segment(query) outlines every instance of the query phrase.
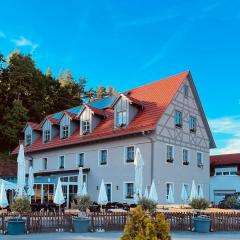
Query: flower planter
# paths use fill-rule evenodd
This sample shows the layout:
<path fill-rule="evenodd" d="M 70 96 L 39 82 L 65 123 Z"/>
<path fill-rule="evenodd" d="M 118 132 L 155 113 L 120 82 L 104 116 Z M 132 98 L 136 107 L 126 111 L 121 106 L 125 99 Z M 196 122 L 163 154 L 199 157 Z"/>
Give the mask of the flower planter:
<path fill-rule="evenodd" d="M 7 233 L 10 235 L 20 235 L 25 233 L 25 220 L 24 220 L 20 218 L 18 219 L 9 219 L 7 223 Z"/>
<path fill-rule="evenodd" d="M 193 217 L 194 225 L 194 231 L 200 233 L 208 233 L 210 230 L 210 225 L 211 219 L 207 216 L 198 216 L 194 218 Z"/>
<path fill-rule="evenodd" d="M 90 219 L 86 217 L 73 217 L 72 222 L 73 220 L 73 232 L 78 233 L 84 233 L 89 232 L 89 227 Z"/>

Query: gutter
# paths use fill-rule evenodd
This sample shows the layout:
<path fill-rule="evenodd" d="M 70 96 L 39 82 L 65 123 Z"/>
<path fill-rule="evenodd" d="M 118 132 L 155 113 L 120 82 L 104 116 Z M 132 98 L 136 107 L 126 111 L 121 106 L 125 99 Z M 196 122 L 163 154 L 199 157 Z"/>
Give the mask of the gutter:
<path fill-rule="evenodd" d="M 143 130 L 142 135 L 148 139 L 150 141 L 151 145 L 151 153 L 150 164 L 151 162 L 150 171 L 150 180 L 151 178 L 150 186 L 153 180 L 153 176 L 154 162 L 154 142 L 153 138 L 147 135 L 146 133 L 149 133 L 149 130 L 148 132 L 144 131 Z"/>

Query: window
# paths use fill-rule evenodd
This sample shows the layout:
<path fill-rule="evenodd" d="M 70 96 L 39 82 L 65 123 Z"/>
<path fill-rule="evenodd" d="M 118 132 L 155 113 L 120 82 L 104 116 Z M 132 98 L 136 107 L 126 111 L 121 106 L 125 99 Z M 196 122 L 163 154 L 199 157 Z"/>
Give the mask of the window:
<path fill-rule="evenodd" d="M 44 143 L 51 141 L 50 140 L 50 130 L 45 130 L 44 133 Z"/>
<path fill-rule="evenodd" d="M 197 165 L 198 167 L 202 167 L 203 165 L 203 156 L 201 152 L 197 152 Z"/>
<path fill-rule="evenodd" d="M 121 98 L 117 104 L 116 107 L 116 126 L 119 127 L 123 127 L 127 125 L 127 103 L 128 103 L 126 99 Z"/>
<path fill-rule="evenodd" d="M 183 88 L 184 97 L 186 97 L 187 98 L 189 94 L 188 87 L 188 85 L 184 85 Z"/>
<path fill-rule="evenodd" d="M 173 183 L 166 183 L 166 198 L 168 201 L 169 198 L 170 188 L 170 186 L 173 194 L 174 192 L 174 188 Z"/>
<path fill-rule="evenodd" d="M 69 137 L 69 126 L 68 125 L 64 125 L 63 127 L 62 125 L 62 138 L 64 139 Z"/>
<path fill-rule="evenodd" d="M 183 165 L 189 165 L 189 151 L 187 149 L 183 149 Z"/>
<path fill-rule="evenodd" d="M 135 150 L 134 146 L 128 146 L 127 148 L 126 146 L 125 159 L 126 163 L 130 163 L 134 162 L 135 154 Z"/>
<path fill-rule="evenodd" d="M 64 168 L 65 162 L 65 157 L 64 156 L 60 156 L 59 159 L 59 168 L 62 169 Z"/>
<path fill-rule="evenodd" d="M 105 184 L 105 185 L 107 197 L 108 198 L 108 202 L 111 202 L 112 200 L 112 184 L 108 183 Z"/>
<path fill-rule="evenodd" d="M 32 141 L 32 137 L 31 134 L 27 134 L 26 137 L 26 146 L 29 146 L 30 145 Z"/>
<path fill-rule="evenodd" d="M 189 125 L 190 129 L 190 132 L 196 132 L 196 118 L 192 116 L 190 116 L 189 124 L 190 126 Z"/>
<path fill-rule="evenodd" d="M 47 158 L 43 158 L 43 170 L 47 170 L 48 160 Z"/>
<path fill-rule="evenodd" d="M 176 127 L 180 127 L 181 129 L 182 125 L 182 112 L 178 111 L 175 111 L 175 125 Z"/>
<path fill-rule="evenodd" d="M 222 172 L 216 172 L 216 176 L 218 176 L 222 175 Z"/>
<path fill-rule="evenodd" d="M 28 165 L 29 167 L 33 167 L 33 159 L 31 159 L 27 162 L 30 163 Z"/>
<path fill-rule="evenodd" d="M 197 186 L 197 191 L 198 197 L 200 194 L 201 185 L 199 183 Z"/>
<path fill-rule="evenodd" d="M 125 199 L 133 199 L 134 195 L 134 184 L 132 183 L 125 183 Z"/>
<path fill-rule="evenodd" d="M 166 159 L 167 157 L 166 161 L 172 163 L 174 159 L 174 154 L 173 150 L 174 152 L 173 147 L 172 145 L 167 145 L 167 151 L 165 152 L 167 152 L 166 156 L 167 154 Z"/>
<path fill-rule="evenodd" d="M 80 153 L 78 154 L 77 155 L 77 167 L 84 167 L 84 153 Z"/>
<path fill-rule="evenodd" d="M 189 199 L 189 185 L 187 184 L 183 184 L 183 188 L 184 187 L 188 197 Z"/>
<path fill-rule="evenodd" d="M 82 134 L 84 135 L 90 133 L 90 120 L 84 120 L 82 123 Z"/>
<path fill-rule="evenodd" d="M 107 165 L 107 150 L 100 150 L 99 155 L 99 165 Z"/>

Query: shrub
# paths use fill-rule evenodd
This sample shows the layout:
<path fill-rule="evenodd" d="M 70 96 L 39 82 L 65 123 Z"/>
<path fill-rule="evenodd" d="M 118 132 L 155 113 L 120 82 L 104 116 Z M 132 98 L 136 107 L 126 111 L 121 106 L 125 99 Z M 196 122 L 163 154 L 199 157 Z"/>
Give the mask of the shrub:
<path fill-rule="evenodd" d="M 206 199 L 202 198 L 198 199 L 193 199 L 190 203 L 189 205 L 194 209 L 197 209 L 204 210 L 209 207 L 209 203 Z"/>
<path fill-rule="evenodd" d="M 11 210 L 14 212 L 16 212 L 20 214 L 27 214 L 31 213 L 31 208 L 29 199 L 26 197 L 16 197 L 14 200 L 13 204 L 11 206 Z"/>
<path fill-rule="evenodd" d="M 239 206 L 239 204 L 236 197 L 234 196 L 231 196 L 227 197 L 227 198 L 224 203 L 225 207 L 231 209 L 240 207 Z"/>
<path fill-rule="evenodd" d="M 143 197 L 138 201 L 138 205 L 141 206 L 142 210 L 147 211 L 151 214 L 153 214 L 156 210 L 156 203 L 153 201 L 144 197 Z"/>
<path fill-rule="evenodd" d="M 165 219 L 164 215 L 161 213 L 156 214 L 156 216 L 150 216 L 140 207 L 142 206 L 137 206 L 136 208 L 131 210 L 127 219 L 126 225 L 125 226 L 123 235 L 121 236 L 121 240 L 144 240 L 142 239 L 151 240 L 166 240 L 170 239 L 169 234 L 170 228 L 169 224 Z"/>
<path fill-rule="evenodd" d="M 91 198 L 89 195 L 87 195 L 79 197 L 77 201 L 78 209 L 82 212 L 86 212 L 86 211 L 89 207 L 91 204 L 92 203 Z"/>

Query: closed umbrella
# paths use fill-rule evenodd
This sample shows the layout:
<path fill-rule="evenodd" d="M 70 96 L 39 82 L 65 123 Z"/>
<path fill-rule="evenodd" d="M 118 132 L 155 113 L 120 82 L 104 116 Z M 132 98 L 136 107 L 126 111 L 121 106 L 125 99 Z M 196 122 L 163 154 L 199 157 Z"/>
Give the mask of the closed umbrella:
<path fill-rule="evenodd" d="M 184 201 L 182 202 L 186 204 L 188 200 L 188 194 L 186 190 L 186 188 L 183 183 L 182 187 L 181 196 L 181 200 Z"/>
<path fill-rule="evenodd" d="M 148 188 L 147 187 L 145 188 L 144 197 L 146 199 L 148 199 L 149 195 L 148 192 Z"/>
<path fill-rule="evenodd" d="M 197 199 L 198 197 L 197 191 L 196 188 L 195 182 L 193 179 L 192 184 L 191 191 L 189 199 L 190 199 L 191 202 L 193 199 Z"/>
<path fill-rule="evenodd" d="M 83 196 L 82 189 L 83 191 L 83 174 L 82 167 L 79 168 L 78 181 L 78 186 L 77 184 L 78 187 L 77 192 L 77 196 Z"/>
<path fill-rule="evenodd" d="M 169 192 L 167 201 L 169 204 L 173 204 L 174 202 L 173 190 L 171 184 L 169 187 Z"/>
<path fill-rule="evenodd" d="M 1 208 L 5 208 L 9 205 L 6 193 L 5 188 L 4 182 L 2 180 L 0 195 L 0 206 Z"/>
<path fill-rule="evenodd" d="M 135 169 L 135 185 L 134 183 L 135 189 L 134 198 L 135 202 L 139 202 L 137 201 L 142 197 L 142 193 L 143 177 L 143 169 L 144 163 L 139 147 L 138 149 L 137 147 L 134 161 Z"/>
<path fill-rule="evenodd" d="M 31 197 L 35 195 L 34 188 L 33 190 L 34 184 L 34 177 L 32 165 L 29 169 L 28 184 L 28 189 L 27 193 L 30 198 L 31 201 Z"/>
<path fill-rule="evenodd" d="M 83 183 L 82 194 L 83 196 L 87 195 L 87 191 L 86 184 L 85 182 Z"/>
<path fill-rule="evenodd" d="M 157 203 L 158 201 L 158 197 L 155 184 L 153 179 L 151 186 L 149 195 L 149 199 Z"/>
<path fill-rule="evenodd" d="M 22 144 L 20 146 L 18 155 L 17 160 L 18 165 L 17 176 L 17 196 L 21 197 L 25 195 L 25 163 L 24 148 Z"/>
<path fill-rule="evenodd" d="M 202 185 L 200 185 L 199 190 L 198 198 L 204 198 L 203 190 Z"/>
<path fill-rule="evenodd" d="M 57 205 L 59 205 L 59 211 L 60 213 L 60 209 L 61 203 L 62 205 L 65 201 L 64 194 L 63 196 L 62 186 L 60 178 L 59 177 L 57 187 L 55 193 L 53 202 Z"/>
<path fill-rule="evenodd" d="M 102 179 L 99 193 L 98 200 L 98 204 L 103 205 L 107 203 L 108 201 L 106 190 L 104 182 L 104 180 Z"/>

